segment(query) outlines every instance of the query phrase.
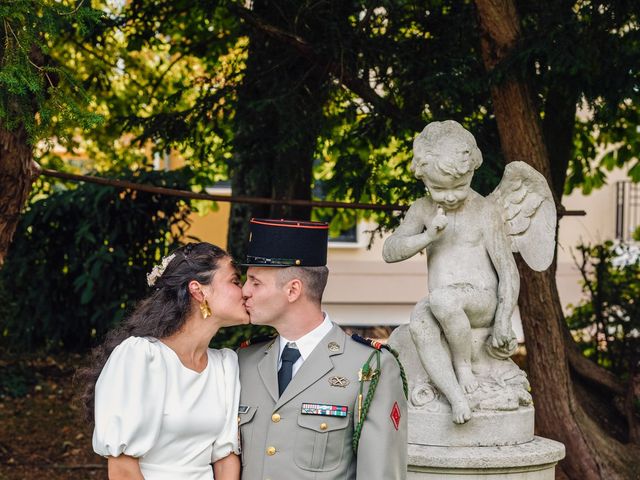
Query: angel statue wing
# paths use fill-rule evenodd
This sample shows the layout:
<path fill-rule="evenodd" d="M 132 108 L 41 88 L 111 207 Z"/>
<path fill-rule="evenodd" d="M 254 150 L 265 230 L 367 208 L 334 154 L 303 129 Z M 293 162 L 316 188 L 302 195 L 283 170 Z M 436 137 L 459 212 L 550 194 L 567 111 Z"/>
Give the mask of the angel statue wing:
<path fill-rule="evenodd" d="M 524 162 L 517 161 L 507 164 L 502 180 L 496 188 L 487 198 L 495 201 L 503 215 L 505 229 L 513 252 L 520 252 L 527 265 L 536 271 L 543 271 L 549 267 L 554 257 L 557 216 L 553 197 L 545 178 L 536 170 Z"/>

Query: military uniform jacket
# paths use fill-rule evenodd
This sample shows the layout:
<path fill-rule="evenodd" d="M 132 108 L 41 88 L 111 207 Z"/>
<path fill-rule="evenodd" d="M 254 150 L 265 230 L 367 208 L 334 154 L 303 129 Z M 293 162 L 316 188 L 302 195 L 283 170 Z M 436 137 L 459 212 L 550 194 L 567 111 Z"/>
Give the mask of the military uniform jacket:
<path fill-rule="evenodd" d="M 303 363 L 280 398 L 278 394 L 277 372 L 279 356 L 278 339 L 240 349 L 238 353 L 240 368 L 241 391 L 239 421 L 242 449 L 242 480 L 388 480 L 405 479 L 407 470 L 407 405 L 402 388 L 400 370 L 394 356 L 387 351 L 382 350 L 380 379 L 362 430 L 357 455 L 353 454 L 352 443 L 354 420 L 358 416 L 359 370 L 373 352 L 373 348 L 354 341 L 339 327 L 335 325 Z M 322 415 L 316 414 L 331 407 L 347 407 L 345 416 Z M 365 381 L 364 397 L 370 383 Z"/>

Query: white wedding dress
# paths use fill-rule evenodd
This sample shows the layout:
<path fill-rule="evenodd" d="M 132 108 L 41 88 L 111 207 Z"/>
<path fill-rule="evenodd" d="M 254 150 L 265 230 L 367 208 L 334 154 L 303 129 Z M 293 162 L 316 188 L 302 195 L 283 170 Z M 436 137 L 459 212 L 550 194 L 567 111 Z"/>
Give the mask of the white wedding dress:
<path fill-rule="evenodd" d="M 236 353 L 230 349 L 208 350 L 208 365 L 200 374 L 184 366 L 175 352 L 159 340 L 150 338 L 129 337 L 113 350 L 98 379 L 95 392 L 95 427 L 93 437 L 93 447 L 96 453 L 105 456 L 117 456 L 124 454 L 138 458 L 145 480 L 210 480 L 214 478 L 210 464 L 232 453 L 239 454 L 237 418 L 240 388 Z"/>

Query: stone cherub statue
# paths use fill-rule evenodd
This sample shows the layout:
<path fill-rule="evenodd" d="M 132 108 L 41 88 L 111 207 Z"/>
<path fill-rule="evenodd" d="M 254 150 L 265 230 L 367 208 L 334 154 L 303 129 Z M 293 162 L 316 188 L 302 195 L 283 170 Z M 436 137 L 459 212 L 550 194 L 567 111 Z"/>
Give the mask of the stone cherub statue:
<path fill-rule="evenodd" d="M 460 424 L 470 420 L 472 410 L 512 410 L 531 403 L 526 376 L 509 358 L 515 351 L 517 342 L 511 323 L 519 292 L 519 275 L 512 252 L 520 252 L 527 264 L 539 272 L 549 266 L 554 256 L 556 212 L 552 195 L 543 176 L 524 162 L 514 162 L 507 165 L 502 181 L 489 196 L 483 197 L 470 187 L 474 171 L 482 164 L 482 156 L 473 136 L 456 121 L 432 122 L 414 139 L 412 171 L 425 184 L 428 194 L 413 203 L 401 224 L 383 245 L 383 256 L 386 262 L 400 262 L 427 248 L 429 295 L 420 301 L 413 311 L 408 329 L 426 376 L 413 384 L 412 405 L 419 407 L 442 394 L 448 400 L 454 422 Z"/>

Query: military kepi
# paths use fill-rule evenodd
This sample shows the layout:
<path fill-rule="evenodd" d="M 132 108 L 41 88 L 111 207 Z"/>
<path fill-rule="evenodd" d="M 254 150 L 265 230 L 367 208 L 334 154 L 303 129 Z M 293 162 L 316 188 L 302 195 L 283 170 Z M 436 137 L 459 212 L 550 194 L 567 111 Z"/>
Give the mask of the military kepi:
<path fill-rule="evenodd" d="M 313 222 L 278 219 L 267 219 L 253 218 L 250 222 L 250 235 L 247 258 L 243 266 L 266 266 L 281 267 L 300 266 L 304 267 L 325 266 L 327 260 L 328 224 L 323 222 Z"/>

